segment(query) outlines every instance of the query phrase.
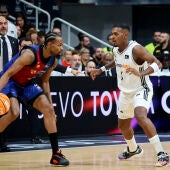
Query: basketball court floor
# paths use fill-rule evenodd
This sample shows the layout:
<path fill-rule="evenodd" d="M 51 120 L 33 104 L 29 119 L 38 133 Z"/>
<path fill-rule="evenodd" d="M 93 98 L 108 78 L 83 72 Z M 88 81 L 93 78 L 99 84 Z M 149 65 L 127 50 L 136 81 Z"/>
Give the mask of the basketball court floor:
<path fill-rule="evenodd" d="M 124 150 L 126 146 L 122 136 L 120 135 L 99 136 L 95 136 L 76 138 L 78 137 L 70 138 L 64 138 L 59 140 L 59 144 L 61 149 L 63 153 L 70 161 L 70 165 L 66 167 L 55 167 L 50 165 L 49 161 L 51 157 L 51 151 L 49 143 L 47 139 L 47 144 L 32 144 L 28 141 L 13 141 L 8 143 L 8 145 L 11 149 L 11 152 L 7 153 L 0 153 L 0 170 L 51 170 L 55 169 L 60 170 L 118 170 L 145 170 L 170 169 L 169 163 L 166 167 L 159 168 L 154 166 L 156 160 L 156 156 L 153 148 L 148 142 L 146 136 L 142 134 L 138 134 L 136 137 L 137 142 L 143 147 L 144 151 L 144 155 L 140 158 L 132 158 L 128 160 L 123 161 L 117 160 L 117 155 Z M 170 134 L 161 134 L 159 135 L 163 145 L 166 151 L 170 154 Z"/>

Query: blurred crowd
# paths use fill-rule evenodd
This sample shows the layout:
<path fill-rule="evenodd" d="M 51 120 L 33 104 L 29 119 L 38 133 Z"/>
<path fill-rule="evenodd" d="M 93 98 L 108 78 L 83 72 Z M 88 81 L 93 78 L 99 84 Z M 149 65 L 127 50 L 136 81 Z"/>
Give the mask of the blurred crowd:
<path fill-rule="evenodd" d="M 168 32 L 160 31 L 155 31 L 153 34 L 153 41 L 151 42 L 146 45 L 145 46 L 146 50 L 150 53 L 154 55 L 157 59 L 159 59 L 162 64 L 162 68 L 160 72 L 159 72 L 156 74 L 163 75 L 170 75 L 170 36 Z"/>
<path fill-rule="evenodd" d="M 9 13 L 8 6 L 5 4 L 0 4 L 0 16 L 5 16 L 8 20 L 7 24 L 1 24 L 0 27 L 1 45 L 3 45 L 3 41 L 2 37 L 6 37 L 5 38 L 7 45 L 8 56 L 6 60 L 1 62 L 1 70 L 5 63 L 9 61 L 12 57 L 26 45 L 43 45 L 45 40 L 45 36 L 46 32 L 39 30 L 37 30 L 35 26 L 27 20 L 26 16 L 22 13 L 16 13 L 15 19 L 15 23 L 11 22 L 8 17 Z M 113 59 L 112 49 L 110 49 L 107 47 L 93 47 L 88 36 L 79 32 L 77 35 L 79 42 L 74 48 L 74 50 L 68 49 L 63 50 L 59 57 L 59 64 L 65 67 L 69 67 L 75 70 L 79 70 L 80 72 L 79 76 L 89 76 L 90 69 L 98 68 L 104 65 L 108 62 Z M 62 73 L 55 71 L 53 71 L 51 76 L 75 76 L 71 73 Z M 115 69 L 107 71 L 100 76 L 112 76 L 116 77 L 115 74 Z M 58 27 L 54 27 L 51 31 L 58 34 L 62 35 L 62 30 Z M 108 34 L 107 40 L 110 45 L 112 45 L 111 34 Z M 1 55 L 4 53 L 1 49 Z M 3 60 L 3 57 L 0 58 Z"/>
<path fill-rule="evenodd" d="M 60 56 L 59 62 L 62 66 L 69 67 L 73 69 L 81 71 L 81 75 L 80 73 L 79 76 L 89 76 L 90 69 L 98 68 L 104 65 L 108 62 L 114 58 L 113 54 L 111 49 L 107 47 L 94 47 L 91 43 L 90 38 L 86 35 L 80 32 L 77 35 L 79 42 L 74 48 L 74 50 L 69 49 L 63 50 Z M 8 20 L 7 26 L 5 28 L 2 24 L 0 27 L 0 31 L 7 32 L 0 35 L 6 34 L 5 35 L 8 47 L 8 58 L 6 62 L 21 49 L 22 49 L 24 45 L 43 45 L 45 38 L 45 31 L 37 30 L 34 25 L 29 22 L 24 14 L 20 12 L 16 14 L 15 18 L 16 20 L 15 24 Z M 169 73 L 170 67 L 170 56 L 169 33 L 167 32 L 155 31 L 153 34 L 153 42 L 148 43 L 146 46 L 143 44 L 149 53 L 153 54 L 160 60 L 163 65 L 162 72 L 166 72 Z M 8 7 L 6 4 L 0 4 L 0 16 L 4 16 L 8 18 L 9 14 Z M 115 76 L 115 68 L 102 74 L 101 76 Z M 72 74 L 56 72 L 56 71 L 52 73 L 52 76 L 72 76 Z M 106 38 L 107 43 L 112 46 L 112 34 L 108 32 L 108 36 Z M 62 35 L 61 29 L 57 27 L 53 27 L 52 32 Z M 9 37 L 13 37 L 13 38 L 18 40 L 16 44 L 14 45 L 10 43 Z M 15 46 L 15 49 L 19 50 L 11 50 L 14 48 L 11 46 Z M 1 64 L 1 68 L 4 66 Z M 0 41 L 3 42 L 3 40 Z M 2 63 L 5 61 L 1 62 Z"/>

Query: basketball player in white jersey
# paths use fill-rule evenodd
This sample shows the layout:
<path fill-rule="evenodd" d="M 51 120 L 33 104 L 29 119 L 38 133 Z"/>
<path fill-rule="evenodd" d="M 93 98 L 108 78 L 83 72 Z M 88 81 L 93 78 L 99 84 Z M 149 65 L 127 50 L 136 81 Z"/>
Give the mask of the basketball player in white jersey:
<path fill-rule="evenodd" d="M 91 76 L 93 80 L 104 71 L 111 68 L 116 66 L 117 76 L 118 82 L 118 86 L 121 92 L 119 97 L 118 116 L 118 126 L 121 130 L 127 144 L 127 150 L 121 153 L 118 157 L 120 159 L 127 159 L 133 156 L 140 156 L 143 154 L 143 150 L 136 142 L 134 136 L 134 132 L 131 126 L 131 121 L 134 116 L 139 124 L 147 136 L 150 142 L 153 146 L 157 154 L 157 159 L 156 166 L 160 167 L 168 164 L 169 160 L 169 156 L 164 150 L 162 146 L 154 125 L 151 121 L 147 116 L 148 110 L 149 109 L 153 94 L 153 89 L 152 84 L 149 78 L 150 74 L 158 71 L 163 65 L 152 55 L 147 52 L 145 48 L 136 42 L 128 40 L 129 34 L 129 27 L 125 25 L 117 25 L 112 28 L 113 43 L 115 47 L 114 47 L 113 51 L 114 55 L 114 60 L 99 69 L 91 70 Z"/>

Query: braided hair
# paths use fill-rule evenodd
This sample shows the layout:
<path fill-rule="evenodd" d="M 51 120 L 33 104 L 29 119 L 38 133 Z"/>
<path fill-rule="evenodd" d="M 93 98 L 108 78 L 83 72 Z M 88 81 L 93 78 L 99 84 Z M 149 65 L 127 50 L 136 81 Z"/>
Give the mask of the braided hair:
<path fill-rule="evenodd" d="M 62 37 L 58 34 L 51 32 L 50 32 L 45 35 L 45 39 L 44 46 L 47 46 L 48 42 L 50 42 L 54 40 L 59 37 L 61 38 Z"/>

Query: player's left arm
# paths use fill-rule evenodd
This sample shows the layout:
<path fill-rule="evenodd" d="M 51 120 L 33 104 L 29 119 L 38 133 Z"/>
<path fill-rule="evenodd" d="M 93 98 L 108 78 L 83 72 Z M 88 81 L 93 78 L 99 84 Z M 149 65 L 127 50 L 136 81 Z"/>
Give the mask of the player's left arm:
<path fill-rule="evenodd" d="M 6 85 L 10 78 L 22 69 L 23 67 L 27 65 L 31 65 L 35 59 L 35 56 L 33 52 L 30 49 L 26 49 L 22 51 L 20 55 L 15 61 L 6 71 L 1 77 L 0 80 L 0 90 Z"/>
<path fill-rule="evenodd" d="M 158 71 L 162 68 L 162 64 L 161 63 L 156 57 L 152 55 L 148 52 L 147 51 L 145 48 L 139 45 L 138 45 L 134 47 L 132 53 L 133 53 L 133 57 L 136 63 L 140 65 L 144 63 L 146 61 L 148 64 L 148 68 L 141 72 L 138 71 L 132 68 L 128 68 L 126 71 L 127 73 L 131 73 L 137 76 L 142 76 L 149 75 L 153 73 Z"/>
<path fill-rule="evenodd" d="M 47 70 L 48 71 L 44 73 L 41 78 L 41 87 L 43 88 L 44 92 L 48 98 L 50 102 L 51 103 L 52 103 L 52 99 L 50 93 L 50 86 L 49 81 L 51 74 L 52 70 L 53 71 L 57 64 L 57 60 L 56 59 L 52 67 Z"/>

